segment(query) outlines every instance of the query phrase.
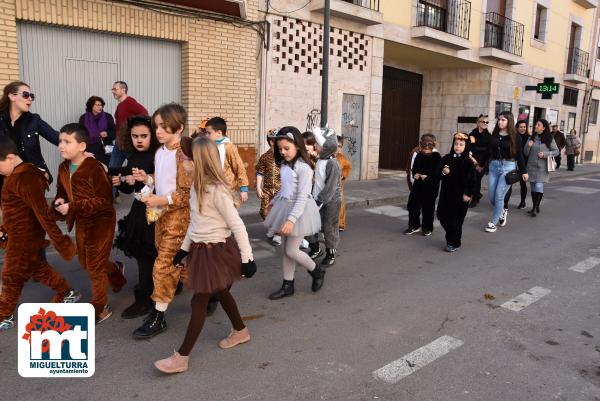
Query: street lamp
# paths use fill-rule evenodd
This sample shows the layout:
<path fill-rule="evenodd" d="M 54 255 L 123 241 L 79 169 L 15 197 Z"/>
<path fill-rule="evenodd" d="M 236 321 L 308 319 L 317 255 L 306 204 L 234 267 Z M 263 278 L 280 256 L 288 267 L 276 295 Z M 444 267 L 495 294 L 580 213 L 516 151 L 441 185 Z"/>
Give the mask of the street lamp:
<path fill-rule="evenodd" d="M 325 0 L 325 2 L 323 32 L 323 51 L 322 82 L 321 105 L 321 115 L 320 124 L 321 128 L 325 128 L 327 126 L 328 112 L 328 85 L 329 71 L 330 37 L 330 0 Z"/>

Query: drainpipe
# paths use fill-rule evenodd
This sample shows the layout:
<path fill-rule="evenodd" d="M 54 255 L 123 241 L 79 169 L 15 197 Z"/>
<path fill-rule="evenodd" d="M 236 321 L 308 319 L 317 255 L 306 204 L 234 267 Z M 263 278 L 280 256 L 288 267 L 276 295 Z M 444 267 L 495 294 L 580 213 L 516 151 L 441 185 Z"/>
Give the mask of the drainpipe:
<path fill-rule="evenodd" d="M 325 128 L 328 121 L 328 91 L 329 69 L 330 38 L 330 15 L 331 11 L 330 6 L 330 0 L 325 0 L 323 35 L 323 55 L 322 78 L 321 108 L 321 128 Z"/>

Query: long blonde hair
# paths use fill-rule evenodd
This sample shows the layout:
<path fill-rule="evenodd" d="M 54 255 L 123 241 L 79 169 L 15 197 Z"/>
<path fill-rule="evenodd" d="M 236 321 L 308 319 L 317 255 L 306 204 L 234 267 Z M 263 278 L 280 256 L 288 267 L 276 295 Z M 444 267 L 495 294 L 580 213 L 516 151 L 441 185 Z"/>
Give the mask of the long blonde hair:
<path fill-rule="evenodd" d="M 219 153 L 216 144 L 211 140 L 204 136 L 197 136 L 192 143 L 192 149 L 194 165 L 193 183 L 198 199 L 198 207 L 201 214 L 202 211 L 203 199 L 209 185 L 221 185 L 227 193 L 231 193 L 223 172 L 221 165 Z"/>

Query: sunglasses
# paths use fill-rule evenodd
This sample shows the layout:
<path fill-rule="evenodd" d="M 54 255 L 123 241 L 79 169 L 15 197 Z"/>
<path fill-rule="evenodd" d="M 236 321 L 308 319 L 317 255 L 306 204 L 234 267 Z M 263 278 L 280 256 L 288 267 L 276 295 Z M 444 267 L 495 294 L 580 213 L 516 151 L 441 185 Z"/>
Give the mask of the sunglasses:
<path fill-rule="evenodd" d="M 487 124 L 489 124 L 489 121 L 480 121 L 480 123 Z"/>
<path fill-rule="evenodd" d="M 23 91 L 23 92 L 16 93 L 16 95 L 19 95 L 25 99 L 31 99 L 33 102 L 35 99 L 35 95 L 32 93 L 27 91 Z"/>
<path fill-rule="evenodd" d="M 420 145 L 423 148 L 433 149 L 435 145 L 431 142 L 421 142 Z"/>

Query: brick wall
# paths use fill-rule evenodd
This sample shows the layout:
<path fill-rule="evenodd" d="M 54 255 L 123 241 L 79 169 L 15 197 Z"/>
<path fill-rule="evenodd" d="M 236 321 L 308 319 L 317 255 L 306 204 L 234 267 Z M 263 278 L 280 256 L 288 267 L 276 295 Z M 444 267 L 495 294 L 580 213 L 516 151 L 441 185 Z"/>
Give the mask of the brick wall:
<path fill-rule="evenodd" d="M 0 0 L 0 85 L 4 85 L 11 81 L 19 79 L 18 53 L 16 41 L 16 30 L 15 11 L 14 0 Z"/>
<path fill-rule="evenodd" d="M 0 0 L 0 79 L 2 84 L 19 78 L 18 57 L 15 20 L 21 20 L 70 27 L 177 41 L 182 43 L 182 102 L 189 112 L 191 128 L 197 125 L 202 117 L 219 115 L 227 119 L 232 139 L 236 143 L 254 146 L 256 142 L 257 89 L 256 85 L 258 42 L 257 33 L 251 28 L 236 27 L 229 23 L 181 17 L 102 0 Z M 247 14 L 249 19 L 258 19 L 258 0 L 247 0 Z"/>

